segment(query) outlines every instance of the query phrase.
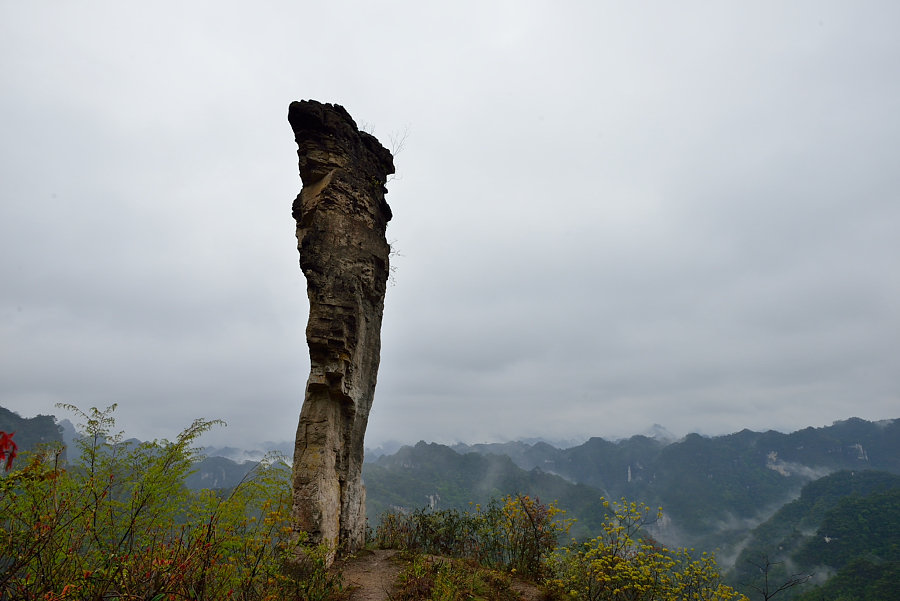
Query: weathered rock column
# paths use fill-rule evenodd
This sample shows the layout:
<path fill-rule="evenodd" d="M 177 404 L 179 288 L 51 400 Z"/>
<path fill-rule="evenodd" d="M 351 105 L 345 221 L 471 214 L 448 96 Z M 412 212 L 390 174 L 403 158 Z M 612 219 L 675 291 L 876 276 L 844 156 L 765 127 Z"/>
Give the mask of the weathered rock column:
<path fill-rule="evenodd" d="M 306 278 L 310 310 L 307 334 L 311 365 L 296 438 L 293 469 L 293 510 L 296 529 L 307 532 L 313 542 L 323 542 L 338 552 L 353 552 L 365 543 L 365 490 L 361 481 L 364 435 L 375 389 L 380 356 L 380 335 L 385 291 L 389 270 L 389 247 L 384 234 L 392 213 L 385 199 L 387 176 L 394 172 L 392 155 L 371 135 L 360 130 L 343 106 L 307 101 L 291 102 L 288 117 L 298 145 L 299 167 L 303 187 L 293 206 L 301 268 Z"/>

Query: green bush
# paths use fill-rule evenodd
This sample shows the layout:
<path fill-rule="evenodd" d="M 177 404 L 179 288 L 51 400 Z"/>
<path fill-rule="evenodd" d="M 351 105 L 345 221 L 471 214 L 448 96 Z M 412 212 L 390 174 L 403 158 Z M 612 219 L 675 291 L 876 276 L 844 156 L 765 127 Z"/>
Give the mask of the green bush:
<path fill-rule="evenodd" d="M 290 520 L 290 467 L 274 456 L 262 462 L 241 484 L 228 493 L 188 490 L 183 483 L 198 455 L 192 445 L 200 435 L 221 422 L 197 420 L 172 442 L 164 440 L 134 444 L 124 441 L 122 432 L 114 432 L 114 405 L 102 411 L 94 408 L 85 414 L 73 406 L 63 406 L 79 415 L 84 422 L 79 447 L 80 457 L 67 466 L 61 463 L 62 446 L 44 447 L 20 459 L 24 465 L 0 480 L 0 599 L 57 601 L 61 600 L 142 599 L 153 601 L 180 600 L 323 600 L 340 590 L 340 579 L 325 572 L 326 549 L 306 546 L 303 534 L 292 531 Z"/>
<path fill-rule="evenodd" d="M 520 598 L 512 588 L 509 575 L 457 560 L 420 555 L 413 558 L 409 565 L 399 574 L 397 595 L 391 598 L 397 601 L 419 601 L 423 600 L 442 601 L 470 601 L 474 600 L 509 601 L 516 601 Z"/>
<path fill-rule="evenodd" d="M 618 502 L 603 502 L 610 511 L 599 535 L 586 542 L 558 549 L 550 558 L 547 585 L 557 598 L 584 601 L 739 601 L 747 598 L 722 583 L 714 558 L 706 553 L 694 560 L 686 549 L 670 550 L 643 534 L 643 527 L 662 515 L 662 508 L 652 514 L 649 507 L 622 499 Z"/>
<path fill-rule="evenodd" d="M 375 535 L 375 544 L 381 547 L 470 559 L 490 568 L 518 571 L 522 575 L 536 578 L 541 576 L 545 557 L 556 548 L 560 537 L 567 533 L 571 521 L 563 518 L 563 512 L 553 504 L 545 505 L 523 494 L 491 500 L 485 507 L 475 505 L 473 511 L 461 512 L 454 510 L 433 511 L 421 509 L 408 514 L 390 512 L 383 515 Z"/>
<path fill-rule="evenodd" d="M 401 576 L 400 599 L 431 599 L 504 598 L 509 592 L 509 584 L 498 586 L 511 573 L 542 581 L 546 599 L 582 601 L 747 601 L 745 597 L 722 583 L 714 558 L 706 554 L 695 560 L 686 549 L 669 550 L 644 534 L 644 527 L 659 517 L 662 510 L 652 513 L 644 504 L 602 501 L 607 515 L 598 536 L 585 542 L 558 547 L 558 538 L 568 531 L 571 521 L 561 518 L 563 511 L 523 496 L 510 496 L 491 501 L 485 508 L 476 506 L 473 512 L 419 510 L 412 513 L 385 513 L 376 534 L 376 545 L 424 554 L 447 555 L 476 562 L 482 566 L 504 572 L 487 572 L 477 566 L 462 570 L 455 562 L 435 560 L 419 555 Z"/>

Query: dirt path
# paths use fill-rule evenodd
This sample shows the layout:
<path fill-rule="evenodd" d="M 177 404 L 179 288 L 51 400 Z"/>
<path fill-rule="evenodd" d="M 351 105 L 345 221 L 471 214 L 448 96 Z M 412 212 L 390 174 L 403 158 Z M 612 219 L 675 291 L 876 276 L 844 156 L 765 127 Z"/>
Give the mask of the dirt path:
<path fill-rule="evenodd" d="M 395 550 L 364 550 L 357 556 L 350 559 L 339 567 L 343 575 L 345 589 L 350 591 L 349 600 L 354 601 L 389 601 L 395 591 L 394 584 L 402 566 L 391 558 L 397 553 Z"/>
<path fill-rule="evenodd" d="M 397 550 L 363 550 L 356 556 L 334 565 L 342 573 L 344 588 L 348 593 L 347 600 L 352 601 L 390 601 L 397 594 L 395 584 L 400 571 L 405 567 L 405 562 L 396 557 Z M 530 582 L 514 579 L 511 588 L 521 601 L 541 601 L 545 597 L 540 588 Z M 437 556 L 434 560 L 441 561 Z"/>

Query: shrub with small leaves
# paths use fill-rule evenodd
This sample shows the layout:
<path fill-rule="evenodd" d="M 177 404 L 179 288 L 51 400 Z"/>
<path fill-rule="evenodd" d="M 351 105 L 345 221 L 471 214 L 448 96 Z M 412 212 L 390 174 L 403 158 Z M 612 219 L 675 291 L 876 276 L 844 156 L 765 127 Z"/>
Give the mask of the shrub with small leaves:
<path fill-rule="evenodd" d="M 486 568 L 473 563 L 460 560 L 419 555 L 412 558 L 408 566 L 400 573 L 395 601 L 420 601 L 424 600 L 443 601 L 468 601 L 473 600 L 516 601 L 520 598 L 512 589 L 509 575 Z"/>
<path fill-rule="evenodd" d="M 61 464 L 62 447 L 43 447 L 23 458 L 23 466 L 0 479 L 0 599 L 45 600 L 144 599 L 154 601 L 178 600 L 321 601 L 340 590 L 340 577 L 326 574 L 324 558 L 329 550 L 305 545 L 305 538 L 291 529 L 290 467 L 278 457 L 268 457 L 231 491 L 190 491 L 183 483 L 198 455 L 192 445 L 200 435 L 221 422 L 197 420 L 171 442 L 165 440 L 132 444 L 114 429 L 113 407 L 85 412 L 66 405 L 84 421 L 78 445 L 81 456 L 69 465 Z M 299 556 L 308 560 L 304 573 L 289 569 Z"/>
<path fill-rule="evenodd" d="M 545 557 L 557 547 L 560 537 L 568 532 L 571 521 L 564 518 L 564 512 L 554 504 L 546 505 L 526 495 L 510 495 L 498 500 L 493 498 L 486 506 L 475 505 L 472 511 L 462 512 L 455 510 L 431 511 L 424 508 L 407 514 L 390 512 L 383 515 L 375 537 L 375 544 L 382 547 L 471 559 L 482 565 L 496 569 L 515 570 L 524 576 L 540 577 Z"/>
<path fill-rule="evenodd" d="M 662 515 L 662 508 L 653 513 L 647 505 L 622 500 L 618 502 L 603 502 L 610 512 L 598 536 L 586 542 L 558 549 L 549 559 L 549 576 L 545 582 L 557 598 L 584 601 L 738 601 L 746 598 L 722 583 L 713 557 L 704 553 L 699 560 L 694 560 L 686 549 L 670 550 L 643 534 L 642 528 Z"/>

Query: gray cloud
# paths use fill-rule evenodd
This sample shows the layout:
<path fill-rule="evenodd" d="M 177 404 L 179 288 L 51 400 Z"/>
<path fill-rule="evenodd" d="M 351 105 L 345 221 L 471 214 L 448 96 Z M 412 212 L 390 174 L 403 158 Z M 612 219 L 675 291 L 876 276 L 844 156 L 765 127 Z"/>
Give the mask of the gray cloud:
<path fill-rule="evenodd" d="M 299 189 L 294 144 L 284 115 L 291 99 L 310 98 L 341 103 L 384 142 L 410 128 L 388 199 L 396 215 L 387 232 L 400 253 L 386 303 L 382 364 L 368 440 L 476 440 L 525 436 L 628 435 L 660 422 L 677 433 L 814 426 L 853 415 L 871 419 L 897 417 L 900 323 L 898 164 L 900 84 L 893 73 L 900 49 L 892 26 L 899 9 L 886 1 L 858 6 L 835 2 L 712 7 L 698 3 L 621 7 L 604 3 L 343 4 L 305 8 L 283 1 L 245 8 L 199 3 L 134 8 L 91 1 L 75 7 L 11 3 L 0 9 L 0 62 L 7 90 L 0 98 L 0 341 L 0 403 L 24 414 L 51 411 L 58 400 L 87 406 L 119 402 L 122 425 L 139 436 L 170 436 L 196 416 L 222 417 L 232 424 L 213 438 L 247 441 L 291 439 L 308 369 L 304 336 L 307 306 L 288 207 Z"/>

